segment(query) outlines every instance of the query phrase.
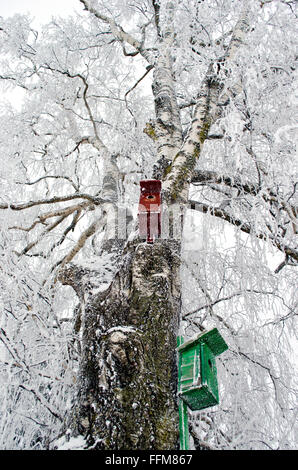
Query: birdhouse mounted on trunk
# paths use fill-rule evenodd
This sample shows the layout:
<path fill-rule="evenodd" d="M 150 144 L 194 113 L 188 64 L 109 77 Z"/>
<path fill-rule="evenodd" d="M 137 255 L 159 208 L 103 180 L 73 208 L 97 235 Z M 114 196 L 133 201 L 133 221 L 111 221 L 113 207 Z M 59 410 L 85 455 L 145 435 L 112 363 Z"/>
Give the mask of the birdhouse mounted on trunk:
<path fill-rule="evenodd" d="M 192 410 L 198 410 L 213 406 L 219 403 L 216 362 L 215 357 L 229 348 L 215 327 L 208 332 L 201 333 L 187 342 L 181 344 L 183 337 L 179 338 L 180 345 L 177 349 L 178 353 L 178 384 L 179 396 L 188 406 Z"/>
<path fill-rule="evenodd" d="M 156 238 L 161 236 L 161 180 L 144 180 L 140 182 L 140 188 L 141 192 L 140 196 L 138 216 L 139 220 L 139 236 L 146 239 L 148 243 L 153 243 Z"/>

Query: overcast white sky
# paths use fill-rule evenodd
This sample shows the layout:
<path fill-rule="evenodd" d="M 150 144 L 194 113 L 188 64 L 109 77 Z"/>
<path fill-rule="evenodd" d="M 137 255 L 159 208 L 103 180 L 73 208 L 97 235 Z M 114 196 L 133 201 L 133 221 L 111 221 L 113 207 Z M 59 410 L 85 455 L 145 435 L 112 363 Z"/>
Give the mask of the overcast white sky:
<path fill-rule="evenodd" d="M 77 0 L 0 0 L 0 16 L 5 17 L 11 16 L 16 13 L 28 13 L 35 18 L 34 25 L 45 23 L 54 15 L 61 16 L 66 16 L 76 10 L 82 12 L 83 10 L 83 5 Z"/>

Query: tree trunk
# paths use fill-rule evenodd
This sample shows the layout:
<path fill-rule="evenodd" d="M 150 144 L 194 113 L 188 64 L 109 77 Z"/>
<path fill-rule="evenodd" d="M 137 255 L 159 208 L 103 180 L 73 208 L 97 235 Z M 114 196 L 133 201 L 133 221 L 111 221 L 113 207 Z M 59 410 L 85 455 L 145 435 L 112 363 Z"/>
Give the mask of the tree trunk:
<path fill-rule="evenodd" d="M 111 285 L 106 291 L 93 296 L 86 306 L 82 320 L 82 353 L 77 396 L 70 424 L 73 436 L 84 435 L 88 449 L 178 449 L 178 410 L 176 396 L 177 373 L 175 351 L 180 315 L 180 246 L 179 242 L 159 240 L 152 245 L 135 241 L 126 247 L 122 264 Z"/>

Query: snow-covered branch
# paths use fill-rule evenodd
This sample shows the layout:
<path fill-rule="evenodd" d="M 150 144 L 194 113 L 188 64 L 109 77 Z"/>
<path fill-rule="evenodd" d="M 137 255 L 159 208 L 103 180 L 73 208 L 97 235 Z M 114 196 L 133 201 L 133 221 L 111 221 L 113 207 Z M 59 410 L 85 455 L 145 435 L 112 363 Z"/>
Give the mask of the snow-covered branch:
<path fill-rule="evenodd" d="M 282 252 L 294 259 L 292 260 L 298 261 L 298 252 L 296 249 L 289 246 L 280 239 L 280 238 L 269 232 L 264 232 L 256 231 L 251 225 L 236 217 L 224 209 L 219 207 L 212 206 L 208 204 L 192 200 L 189 200 L 189 209 L 196 210 L 202 213 L 208 213 L 214 216 L 224 220 L 237 227 L 245 233 L 250 234 L 262 240 L 268 240 Z"/>
<path fill-rule="evenodd" d="M 58 196 L 47 199 L 34 200 L 23 203 L 10 203 L 0 204 L 0 209 L 10 209 L 16 211 L 24 210 L 36 206 L 48 204 L 53 204 L 57 203 L 64 202 L 76 199 L 86 199 L 95 205 L 98 205 L 104 202 L 110 202 L 99 197 L 90 195 L 85 193 L 77 193 L 79 194 L 74 193 L 74 194 L 62 196 Z"/>
<path fill-rule="evenodd" d="M 202 148 L 209 132 L 211 125 L 215 123 L 220 114 L 218 107 L 220 94 L 223 89 L 225 77 L 229 74 L 222 74 L 219 76 L 214 70 L 214 63 L 210 62 L 208 69 L 199 91 L 191 125 L 182 147 L 176 156 L 166 177 L 164 185 L 165 192 L 169 194 L 171 200 L 186 202 L 190 182 L 196 165 L 201 154 Z M 233 67 L 233 60 L 237 52 L 242 45 L 244 38 L 249 30 L 249 19 L 250 5 L 246 5 L 242 10 L 240 17 L 235 26 L 229 46 L 222 61 L 226 70 Z"/>
<path fill-rule="evenodd" d="M 110 26 L 111 31 L 115 38 L 121 42 L 129 44 L 131 46 L 138 52 L 151 64 L 151 59 L 150 55 L 147 50 L 143 48 L 142 43 L 135 38 L 129 33 L 126 32 L 121 26 L 117 24 L 115 20 L 101 13 L 96 9 L 91 6 L 87 0 L 79 0 L 84 5 L 85 9 L 91 13 L 97 18 Z"/>

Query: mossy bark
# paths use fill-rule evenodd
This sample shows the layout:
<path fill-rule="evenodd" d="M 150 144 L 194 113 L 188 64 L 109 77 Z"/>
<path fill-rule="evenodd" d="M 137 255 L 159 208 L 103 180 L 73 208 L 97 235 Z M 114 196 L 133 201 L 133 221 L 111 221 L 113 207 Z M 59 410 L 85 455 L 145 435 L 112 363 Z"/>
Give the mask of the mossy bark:
<path fill-rule="evenodd" d="M 175 351 L 180 311 L 180 281 L 179 277 L 180 259 L 180 245 L 176 242 L 158 240 L 153 245 L 132 243 L 126 250 L 121 268 L 108 290 L 94 297 L 86 307 L 82 322 L 82 355 L 79 378 L 79 386 L 71 421 L 72 435 L 84 435 L 88 448 L 99 449 L 178 449 L 178 411 L 176 393 L 177 376 Z"/>

